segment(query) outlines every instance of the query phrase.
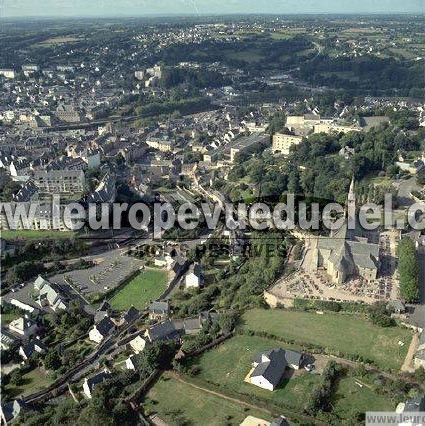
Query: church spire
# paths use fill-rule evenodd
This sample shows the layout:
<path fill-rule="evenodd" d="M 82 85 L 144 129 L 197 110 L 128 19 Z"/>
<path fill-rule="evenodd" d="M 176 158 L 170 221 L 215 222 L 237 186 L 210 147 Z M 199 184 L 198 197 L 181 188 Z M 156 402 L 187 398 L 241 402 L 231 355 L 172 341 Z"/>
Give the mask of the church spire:
<path fill-rule="evenodd" d="M 351 181 L 348 196 L 348 202 L 350 202 L 350 200 L 355 200 L 355 194 L 354 187 L 355 183 L 354 176 L 353 176 Z"/>
<path fill-rule="evenodd" d="M 356 200 L 354 188 L 355 184 L 354 175 L 351 181 L 347 200 L 347 212 L 348 226 L 348 230 L 353 230 L 355 229 L 356 217 L 355 219 L 356 213 Z"/>

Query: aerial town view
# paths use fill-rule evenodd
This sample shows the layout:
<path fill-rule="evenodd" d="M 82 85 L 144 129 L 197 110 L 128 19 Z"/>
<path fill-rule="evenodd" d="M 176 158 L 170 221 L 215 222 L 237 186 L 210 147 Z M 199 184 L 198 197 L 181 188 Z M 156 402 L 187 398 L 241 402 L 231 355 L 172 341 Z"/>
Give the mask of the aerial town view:
<path fill-rule="evenodd" d="M 425 425 L 425 2 L 421 0 L 267 0 L 132 0 L 1 0 L 0 5 L 0 195 L 1 423 L 7 425 L 119 425 L 194 426 L 227 425 L 260 426 L 296 425 Z"/>

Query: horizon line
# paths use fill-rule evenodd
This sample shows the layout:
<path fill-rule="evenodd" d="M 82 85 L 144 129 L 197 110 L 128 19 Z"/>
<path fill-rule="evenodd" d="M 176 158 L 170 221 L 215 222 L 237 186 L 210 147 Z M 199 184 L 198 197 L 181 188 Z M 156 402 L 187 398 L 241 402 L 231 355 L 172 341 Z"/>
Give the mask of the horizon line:
<path fill-rule="evenodd" d="M 386 12 L 362 12 L 349 12 L 345 13 L 341 12 L 288 12 L 276 13 L 258 12 L 206 13 L 186 13 L 182 14 L 178 13 L 158 14 L 154 13 L 140 14 L 122 14 L 113 15 L 109 14 L 99 15 L 95 14 L 83 15 L 7 15 L 0 16 L 0 20 L 13 19 L 18 19 L 22 20 L 29 19 L 64 19 L 81 18 L 85 19 L 89 18 L 108 19 L 114 18 L 118 19 L 127 18 L 131 18 L 135 19 L 140 18 L 172 18 L 215 17 L 242 16 L 271 16 L 275 17 L 286 16 L 392 16 L 396 15 L 409 16 L 421 16 L 425 15 L 425 11 L 411 12 L 396 11 Z"/>

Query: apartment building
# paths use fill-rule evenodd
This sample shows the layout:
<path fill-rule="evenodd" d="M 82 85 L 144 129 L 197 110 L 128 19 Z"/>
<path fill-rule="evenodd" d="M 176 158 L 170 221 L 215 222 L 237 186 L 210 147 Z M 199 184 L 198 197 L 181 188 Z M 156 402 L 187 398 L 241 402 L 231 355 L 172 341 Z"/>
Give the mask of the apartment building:
<path fill-rule="evenodd" d="M 300 144 L 303 138 L 302 136 L 297 136 L 279 133 L 274 133 L 272 141 L 272 148 L 273 152 L 278 152 L 284 155 L 289 155 L 291 146 Z"/>
<path fill-rule="evenodd" d="M 73 194 L 85 191 L 84 190 L 85 180 L 84 172 L 81 170 L 53 170 L 49 171 L 43 171 L 35 172 L 34 177 L 34 182 L 40 191 L 55 194 Z"/>

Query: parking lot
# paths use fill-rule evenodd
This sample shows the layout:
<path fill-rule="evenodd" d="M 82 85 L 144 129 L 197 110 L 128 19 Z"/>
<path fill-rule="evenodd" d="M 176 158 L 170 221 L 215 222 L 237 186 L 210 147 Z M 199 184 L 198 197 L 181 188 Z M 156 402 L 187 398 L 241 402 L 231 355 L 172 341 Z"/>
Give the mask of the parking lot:
<path fill-rule="evenodd" d="M 88 269 L 76 270 L 69 272 L 55 275 L 51 279 L 53 282 L 64 283 L 69 285 L 85 299 L 89 296 L 92 295 L 105 293 L 115 288 L 125 280 L 143 267 L 145 262 L 133 257 L 121 255 L 119 250 L 114 250 L 93 259 L 96 265 Z"/>
<path fill-rule="evenodd" d="M 60 273 L 49 277 L 44 277 L 49 281 L 59 285 L 64 295 L 70 299 L 79 299 L 89 305 L 88 296 L 105 293 L 117 287 L 125 280 L 143 267 L 145 262 L 139 259 L 121 254 L 120 250 L 116 249 L 98 256 L 91 256 L 86 258 L 95 263 L 95 266 L 85 269 L 79 269 L 64 273 Z M 33 285 L 34 279 L 20 286 L 16 291 L 7 293 L 3 298 L 7 301 L 15 299 L 21 302 L 42 310 L 51 311 L 49 307 L 42 308 L 32 299 Z"/>

